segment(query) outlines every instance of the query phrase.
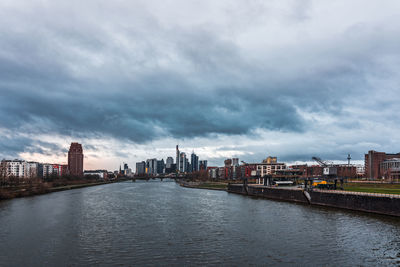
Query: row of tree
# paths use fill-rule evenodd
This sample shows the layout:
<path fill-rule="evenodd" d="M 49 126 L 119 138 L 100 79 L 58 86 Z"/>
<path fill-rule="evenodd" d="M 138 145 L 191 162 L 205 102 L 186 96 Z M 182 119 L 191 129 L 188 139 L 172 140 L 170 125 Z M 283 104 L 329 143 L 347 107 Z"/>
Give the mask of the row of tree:
<path fill-rule="evenodd" d="M 21 178 L 13 176 L 7 176 L 9 177 L 1 176 L 0 177 L 0 186 L 10 186 L 29 185 L 41 183 L 60 182 L 84 181 L 89 181 L 98 180 L 98 176 L 96 175 L 76 176 L 68 175 L 64 175 L 60 176 L 56 174 L 52 174 L 45 177 L 27 178 Z"/>

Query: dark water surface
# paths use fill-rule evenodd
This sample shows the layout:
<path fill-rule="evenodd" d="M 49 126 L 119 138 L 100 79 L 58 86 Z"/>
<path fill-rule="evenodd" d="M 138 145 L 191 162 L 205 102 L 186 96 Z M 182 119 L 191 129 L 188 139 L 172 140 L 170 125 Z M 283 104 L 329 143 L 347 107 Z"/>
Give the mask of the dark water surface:
<path fill-rule="evenodd" d="M 251 198 L 224 192 L 183 188 L 173 182 L 165 181 L 129 182 L 97 186 L 55 193 L 33 197 L 0 202 L 0 266 L 84 266 L 203 265 L 215 265 L 236 266 L 240 265 L 325 266 L 400 266 L 400 219 L 282 202 Z"/>

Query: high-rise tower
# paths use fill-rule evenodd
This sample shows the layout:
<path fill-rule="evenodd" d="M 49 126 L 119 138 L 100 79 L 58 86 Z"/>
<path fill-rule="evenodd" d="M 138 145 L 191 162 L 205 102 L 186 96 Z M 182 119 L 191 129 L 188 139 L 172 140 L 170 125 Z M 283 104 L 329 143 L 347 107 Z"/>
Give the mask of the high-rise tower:
<path fill-rule="evenodd" d="M 194 150 L 191 155 L 191 170 L 189 171 L 195 172 L 199 170 L 199 165 L 198 161 L 199 157 L 194 153 Z"/>
<path fill-rule="evenodd" d="M 176 145 L 176 170 L 178 170 L 179 172 L 180 168 L 180 161 L 179 163 L 180 159 L 180 154 L 178 145 Z"/>
<path fill-rule="evenodd" d="M 179 162 L 180 160 L 179 165 L 179 171 L 184 173 L 188 171 L 187 164 L 188 166 L 188 161 L 186 157 L 186 153 L 182 152 L 180 154 Z"/>
<path fill-rule="evenodd" d="M 68 154 L 68 166 L 69 174 L 75 176 L 82 176 L 83 174 L 83 152 L 82 145 L 78 143 L 71 143 L 71 145 Z"/>
<path fill-rule="evenodd" d="M 166 168 L 170 169 L 171 168 L 173 163 L 174 163 L 174 161 L 172 157 L 167 157 L 166 162 Z"/>

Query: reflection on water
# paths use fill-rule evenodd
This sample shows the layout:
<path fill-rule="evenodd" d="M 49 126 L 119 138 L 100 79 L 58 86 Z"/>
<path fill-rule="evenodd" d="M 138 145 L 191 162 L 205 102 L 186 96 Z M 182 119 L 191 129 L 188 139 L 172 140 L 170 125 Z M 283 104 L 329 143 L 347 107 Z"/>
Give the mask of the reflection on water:
<path fill-rule="evenodd" d="M 128 182 L 85 188 L 33 197 L 0 202 L 0 266 L 38 266 L 139 265 L 284 265 L 355 266 L 400 265 L 400 220 L 395 218 L 322 208 L 290 203 L 251 198 L 224 192 L 183 188 L 168 180 L 144 182 Z"/>

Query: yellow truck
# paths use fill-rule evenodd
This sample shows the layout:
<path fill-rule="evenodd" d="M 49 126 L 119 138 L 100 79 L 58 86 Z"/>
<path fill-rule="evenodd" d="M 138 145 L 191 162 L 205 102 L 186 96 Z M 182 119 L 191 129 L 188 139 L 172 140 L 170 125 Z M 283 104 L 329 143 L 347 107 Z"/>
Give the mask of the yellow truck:
<path fill-rule="evenodd" d="M 314 180 L 312 185 L 314 186 L 312 187 L 317 187 L 318 185 L 322 185 L 323 183 L 323 185 L 327 184 L 327 182 L 323 180 L 322 181 L 320 180 Z"/>

